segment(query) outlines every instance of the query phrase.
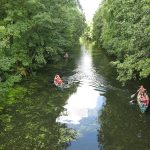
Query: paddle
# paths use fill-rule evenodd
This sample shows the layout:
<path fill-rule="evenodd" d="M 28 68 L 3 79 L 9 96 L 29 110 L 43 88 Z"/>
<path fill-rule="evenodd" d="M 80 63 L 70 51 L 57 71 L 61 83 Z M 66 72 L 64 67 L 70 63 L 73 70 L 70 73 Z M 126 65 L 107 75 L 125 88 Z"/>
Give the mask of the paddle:
<path fill-rule="evenodd" d="M 130 96 L 132 97 L 130 98 L 134 98 L 138 91 Z"/>
<path fill-rule="evenodd" d="M 136 100 L 133 100 L 129 101 L 130 104 L 134 104 L 138 101 Z M 138 91 L 137 92 L 131 95 L 132 100 L 133 99 L 137 93 Z"/>
<path fill-rule="evenodd" d="M 137 103 L 137 100 L 133 100 L 129 101 L 130 104 L 134 104 Z"/>

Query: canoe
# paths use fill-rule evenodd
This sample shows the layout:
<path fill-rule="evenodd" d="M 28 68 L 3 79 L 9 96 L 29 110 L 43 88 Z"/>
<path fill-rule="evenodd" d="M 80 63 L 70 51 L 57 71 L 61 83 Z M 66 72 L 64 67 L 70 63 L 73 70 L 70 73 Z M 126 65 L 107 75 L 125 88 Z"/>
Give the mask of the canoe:
<path fill-rule="evenodd" d="M 145 97 L 147 101 L 147 103 L 142 102 L 142 99 L 140 93 L 138 93 L 137 96 L 137 102 L 141 112 L 144 113 L 145 113 L 149 106 L 149 98 L 147 94 L 145 92 Z"/>
<path fill-rule="evenodd" d="M 54 81 L 54 83 L 57 88 L 62 90 L 63 88 L 64 83 L 63 82 L 60 84 L 58 84 L 58 83 Z"/>

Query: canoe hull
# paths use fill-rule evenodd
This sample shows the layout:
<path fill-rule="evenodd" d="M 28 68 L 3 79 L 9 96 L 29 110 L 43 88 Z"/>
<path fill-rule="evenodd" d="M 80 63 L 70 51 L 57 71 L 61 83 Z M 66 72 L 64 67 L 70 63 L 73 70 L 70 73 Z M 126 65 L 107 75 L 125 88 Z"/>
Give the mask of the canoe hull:
<path fill-rule="evenodd" d="M 142 102 L 141 101 L 141 97 L 139 93 L 137 95 L 137 99 L 138 105 L 140 109 L 141 112 L 144 113 L 145 113 L 149 106 L 149 98 L 147 94 L 146 93 L 146 97 L 148 101 L 148 103 L 146 104 Z"/>

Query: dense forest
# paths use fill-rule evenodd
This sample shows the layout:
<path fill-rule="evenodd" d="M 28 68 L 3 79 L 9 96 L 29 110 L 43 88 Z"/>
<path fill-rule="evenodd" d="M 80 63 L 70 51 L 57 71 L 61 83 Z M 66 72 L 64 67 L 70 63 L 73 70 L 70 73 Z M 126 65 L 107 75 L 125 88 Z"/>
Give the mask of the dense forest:
<path fill-rule="evenodd" d="M 13 83 L 20 82 L 24 76 L 25 77 L 31 74 L 36 70 L 44 66 L 48 62 L 55 61 L 65 54 L 64 53 L 72 50 L 75 45 L 79 44 L 78 40 L 82 33 L 85 25 L 85 19 L 80 5 L 78 0 L 28 0 L 24 1 L 16 0 L 2 0 L 0 6 L 0 83 L 0 91 L 4 91 L 15 84 Z"/>
<path fill-rule="evenodd" d="M 99 7 L 99 8 L 95 14 L 93 21 L 93 39 L 99 47 L 105 50 L 107 54 L 113 56 L 114 60 L 112 63 L 113 66 L 116 67 L 118 74 L 118 80 L 124 83 L 129 80 L 134 79 L 139 79 L 148 78 L 150 74 L 150 0 L 103 0 L 103 3 Z"/>

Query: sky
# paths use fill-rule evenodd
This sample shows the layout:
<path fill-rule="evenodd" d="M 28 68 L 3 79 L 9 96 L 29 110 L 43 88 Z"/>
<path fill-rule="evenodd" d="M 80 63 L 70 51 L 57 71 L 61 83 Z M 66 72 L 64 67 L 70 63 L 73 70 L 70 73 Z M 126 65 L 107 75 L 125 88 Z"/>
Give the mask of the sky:
<path fill-rule="evenodd" d="M 103 1 L 101 0 L 79 0 L 82 7 L 84 11 L 85 15 L 87 21 L 90 22 L 92 21 L 92 18 L 95 12 L 99 6 L 99 4 Z"/>

